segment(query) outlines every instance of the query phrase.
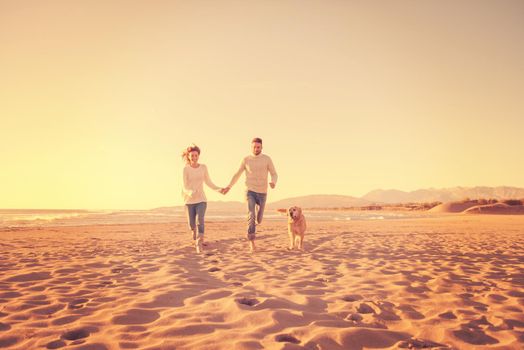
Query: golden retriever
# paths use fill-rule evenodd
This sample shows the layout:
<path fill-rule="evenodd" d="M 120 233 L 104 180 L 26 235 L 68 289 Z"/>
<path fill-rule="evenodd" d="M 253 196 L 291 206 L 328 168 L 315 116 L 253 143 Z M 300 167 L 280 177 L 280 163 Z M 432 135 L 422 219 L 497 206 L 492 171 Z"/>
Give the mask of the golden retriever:
<path fill-rule="evenodd" d="M 288 220 L 288 232 L 290 240 L 289 249 L 292 250 L 296 248 L 303 250 L 303 246 L 304 236 L 306 229 L 306 221 L 301 208 L 296 206 L 294 206 L 287 209 L 278 209 L 278 211 L 282 213 L 286 213 Z"/>

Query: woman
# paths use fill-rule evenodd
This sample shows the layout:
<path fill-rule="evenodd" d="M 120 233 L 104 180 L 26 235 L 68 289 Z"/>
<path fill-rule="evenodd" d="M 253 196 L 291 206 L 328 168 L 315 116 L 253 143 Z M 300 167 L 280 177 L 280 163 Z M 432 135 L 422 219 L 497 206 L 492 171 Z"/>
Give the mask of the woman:
<path fill-rule="evenodd" d="M 183 152 L 182 157 L 186 163 L 186 165 L 183 170 L 183 189 L 182 193 L 186 209 L 188 223 L 193 235 L 193 239 L 195 243 L 197 254 L 203 250 L 204 228 L 204 218 L 207 205 L 207 200 L 203 188 L 204 181 L 207 186 L 222 193 L 222 189 L 215 185 L 210 179 L 206 165 L 198 163 L 200 152 L 200 148 L 195 145 L 191 145 Z"/>

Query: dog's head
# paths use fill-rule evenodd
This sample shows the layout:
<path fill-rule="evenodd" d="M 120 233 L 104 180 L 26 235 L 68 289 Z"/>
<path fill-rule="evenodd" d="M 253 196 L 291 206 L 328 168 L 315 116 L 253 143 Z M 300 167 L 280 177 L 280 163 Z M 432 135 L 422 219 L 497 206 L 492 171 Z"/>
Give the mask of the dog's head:
<path fill-rule="evenodd" d="M 302 214 L 302 212 L 301 208 L 296 206 L 292 206 L 287 210 L 287 214 L 292 220 L 296 220 L 300 218 Z"/>

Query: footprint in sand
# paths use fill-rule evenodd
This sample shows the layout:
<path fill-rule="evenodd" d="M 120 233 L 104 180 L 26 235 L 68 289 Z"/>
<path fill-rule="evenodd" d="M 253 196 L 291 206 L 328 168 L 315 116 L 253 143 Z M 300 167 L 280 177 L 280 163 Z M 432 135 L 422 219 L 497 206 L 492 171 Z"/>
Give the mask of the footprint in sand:
<path fill-rule="evenodd" d="M 113 282 L 111 281 L 102 281 L 102 282 L 94 284 L 93 287 L 96 288 L 113 287 L 114 287 Z"/>
<path fill-rule="evenodd" d="M 39 281 L 49 279 L 51 278 L 51 274 L 48 272 L 33 272 L 31 273 L 19 275 L 14 276 L 7 279 L 7 282 L 26 282 Z"/>
<path fill-rule="evenodd" d="M 64 339 L 68 340 L 73 341 L 80 339 L 86 338 L 90 335 L 90 331 L 88 329 L 84 328 L 80 328 L 80 329 L 73 330 L 62 334 L 61 338 Z"/>
<path fill-rule="evenodd" d="M 352 302 L 357 301 L 362 299 L 362 296 L 357 294 L 353 294 L 351 295 L 347 295 L 343 297 L 342 296 L 342 300 L 348 302 Z"/>
<path fill-rule="evenodd" d="M 53 325 L 63 325 L 67 324 L 72 323 L 79 319 L 82 316 L 66 316 L 56 319 L 55 319 L 50 323 Z"/>
<path fill-rule="evenodd" d="M 452 312 L 450 311 L 448 312 L 442 313 L 438 315 L 440 318 L 447 319 L 457 319 L 456 315 Z"/>
<path fill-rule="evenodd" d="M 291 335 L 287 334 L 280 334 L 275 336 L 275 340 L 278 342 L 286 342 L 295 344 L 299 344 L 300 342 L 301 341 Z"/>
<path fill-rule="evenodd" d="M 509 296 L 519 298 L 523 298 L 524 296 L 524 292 L 519 291 L 515 290 L 512 290 L 507 293 Z"/>
<path fill-rule="evenodd" d="M 402 319 L 397 315 L 396 311 L 396 307 L 393 303 L 386 301 L 381 300 L 383 301 L 378 300 L 376 304 L 379 310 L 378 314 L 376 315 L 378 319 L 385 321 L 399 321 Z"/>
<path fill-rule="evenodd" d="M 89 300 L 90 299 L 82 298 L 81 299 L 77 299 L 70 302 L 68 306 L 69 309 L 79 309 L 85 307 L 85 305 Z"/>
<path fill-rule="evenodd" d="M 363 303 L 361 303 L 357 308 L 357 312 L 361 314 L 368 314 L 375 313 L 375 311 L 372 307 L 367 304 Z"/>
<path fill-rule="evenodd" d="M 3 292 L 5 293 L 0 293 L 0 298 L 5 299 L 3 298 L 8 299 L 17 298 L 21 296 L 22 296 L 22 294 L 17 292 Z"/>
<path fill-rule="evenodd" d="M 412 306 L 408 305 L 400 305 L 398 308 L 407 319 L 420 320 L 424 319 L 425 317 L 424 315 L 416 310 Z"/>
<path fill-rule="evenodd" d="M 214 272 L 221 271 L 221 269 L 217 267 L 213 267 L 209 269 L 208 268 L 208 272 Z"/>
<path fill-rule="evenodd" d="M 346 319 L 352 321 L 359 322 L 363 320 L 363 316 L 360 314 L 356 313 L 352 313 L 347 316 Z"/>
<path fill-rule="evenodd" d="M 251 298 L 247 298 L 243 297 L 245 298 L 240 298 L 236 300 L 239 304 L 250 306 L 253 306 L 259 303 L 260 302 L 256 299 Z"/>
<path fill-rule="evenodd" d="M 399 345 L 399 348 L 418 349 L 425 349 L 434 348 L 445 349 L 449 349 L 449 346 L 442 344 L 441 344 L 427 340 L 417 339 L 409 339 L 411 340 L 401 342 Z"/>
<path fill-rule="evenodd" d="M 485 334 L 481 329 L 463 327 L 461 330 L 454 331 L 453 334 L 458 338 L 467 343 L 475 345 L 480 345 L 497 344 L 498 340 Z"/>
<path fill-rule="evenodd" d="M 38 308 L 32 310 L 33 313 L 40 315 L 51 315 L 65 308 L 65 305 L 63 304 L 56 304 L 52 305 Z"/>
<path fill-rule="evenodd" d="M 514 329 L 515 327 L 520 328 L 524 328 L 524 322 L 522 321 L 517 320 L 513 319 L 504 319 L 504 324 L 510 329 Z M 524 343 L 524 334 L 522 338 L 522 339 Z"/>
<path fill-rule="evenodd" d="M 3 338 L 0 338 L 0 348 L 8 347 L 15 344 L 19 342 L 20 339 L 16 337 L 7 337 Z"/>
<path fill-rule="evenodd" d="M 487 297 L 492 301 L 496 303 L 502 303 L 509 299 L 508 298 L 502 295 L 494 294 L 487 295 L 489 296 Z"/>
<path fill-rule="evenodd" d="M 56 341 L 49 342 L 46 346 L 47 349 L 56 349 L 61 348 L 67 345 L 64 341 L 60 340 L 56 340 Z"/>
<path fill-rule="evenodd" d="M 126 311 L 126 314 L 122 315 L 116 316 L 112 319 L 112 324 L 125 325 L 131 325 L 152 323 L 160 317 L 159 313 L 155 311 L 140 309 L 131 309 Z"/>
<path fill-rule="evenodd" d="M 484 326 L 493 327 L 491 323 L 487 321 L 486 316 L 479 317 L 480 318 L 461 325 L 461 329 L 452 332 L 458 338 L 467 343 L 477 345 L 481 345 L 496 344 L 500 342 L 498 340 L 486 334 L 483 330 Z"/>

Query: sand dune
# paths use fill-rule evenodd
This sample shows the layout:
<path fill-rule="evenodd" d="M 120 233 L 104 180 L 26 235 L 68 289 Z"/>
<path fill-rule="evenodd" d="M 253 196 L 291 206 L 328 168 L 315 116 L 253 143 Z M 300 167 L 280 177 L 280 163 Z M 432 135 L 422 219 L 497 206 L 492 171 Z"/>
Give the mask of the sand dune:
<path fill-rule="evenodd" d="M 208 224 L 208 247 L 203 255 L 195 254 L 184 225 L 174 224 L 93 226 L 37 229 L 0 229 L 0 348 L 19 349 L 279 349 L 374 349 L 423 348 L 446 349 L 522 349 L 524 345 L 524 218 L 520 216 L 456 216 L 447 218 L 346 222 L 311 222 L 305 242 L 306 252 L 288 252 L 285 222 L 272 222 L 261 227 L 259 243 L 260 251 L 253 255 L 244 253 L 243 222 L 217 222 Z"/>
<path fill-rule="evenodd" d="M 461 213 L 473 207 L 478 206 L 478 201 L 462 201 L 458 202 L 448 202 L 440 204 L 430 209 L 429 212 L 436 213 Z"/>
<path fill-rule="evenodd" d="M 430 209 L 428 212 L 435 213 L 453 213 L 476 214 L 488 214 L 511 215 L 515 215 L 524 214 L 524 206 L 520 205 L 510 205 L 503 203 L 498 203 L 482 205 L 479 205 L 477 200 L 470 201 L 452 202 L 443 203 Z"/>
<path fill-rule="evenodd" d="M 472 214 L 501 214 L 512 215 L 524 214 L 524 206 L 520 205 L 511 206 L 504 203 L 494 203 L 496 204 L 483 205 L 475 206 L 465 210 L 465 213 Z"/>

